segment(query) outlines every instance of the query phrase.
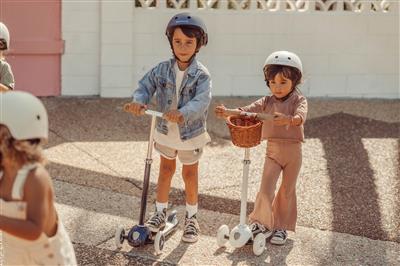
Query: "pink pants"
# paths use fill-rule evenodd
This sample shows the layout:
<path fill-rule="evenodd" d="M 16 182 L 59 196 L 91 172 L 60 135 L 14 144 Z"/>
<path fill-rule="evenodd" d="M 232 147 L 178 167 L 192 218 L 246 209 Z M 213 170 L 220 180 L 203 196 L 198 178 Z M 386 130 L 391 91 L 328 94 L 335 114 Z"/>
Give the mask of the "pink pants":
<path fill-rule="evenodd" d="M 255 201 L 254 209 L 249 216 L 250 221 L 257 221 L 271 230 L 276 229 L 283 229 L 295 231 L 297 216 L 296 183 L 302 162 L 301 142 L 275 142 L 269 141 L 267 147 L 267 152 L 265 160 L 261 185 Z M 276 195 L 275 196 L 276 184 L 281 172 L 282 172 L 282 182 Z"/>

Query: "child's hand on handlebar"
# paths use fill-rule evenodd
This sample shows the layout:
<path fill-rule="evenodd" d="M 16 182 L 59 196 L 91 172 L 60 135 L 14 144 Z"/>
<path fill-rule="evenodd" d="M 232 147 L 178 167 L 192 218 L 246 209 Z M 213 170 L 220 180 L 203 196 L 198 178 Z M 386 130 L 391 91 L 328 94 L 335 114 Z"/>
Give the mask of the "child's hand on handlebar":
<path fill-rule="evenodd" d="M 127 112 L 129 112 L 136 116 L 144 115 L 146 110 L 147 110 L 147 105 L 141 104 L 142 103 L 131 102 L 133 103 L 129 103 L 124 106 L 124 110 Z"/>
<path fill-rule="evenodd" d="M 221 104 L 217 106 L 216 106 L 214 110 L 215 114 L 218 118 L 225 118 L 227 116 L 226 112 L 227 108 L 222 104 Z"/>
<path fill-rule="evenodd" d="M 184 122 L 184 118 L 181 112 L 177 110 L 171 110 L 165 113 L 164 113 L 163 117 L 170 122 L 181 124 Z"/>
<path fill-rule="evenodd" d="M 274 115 L 273 124 L 277 126 L 282 126 L 286 125 L 287 126 L 291 124 L 291 116 L 286 115 L 278 112 L 274 112 Z"/>

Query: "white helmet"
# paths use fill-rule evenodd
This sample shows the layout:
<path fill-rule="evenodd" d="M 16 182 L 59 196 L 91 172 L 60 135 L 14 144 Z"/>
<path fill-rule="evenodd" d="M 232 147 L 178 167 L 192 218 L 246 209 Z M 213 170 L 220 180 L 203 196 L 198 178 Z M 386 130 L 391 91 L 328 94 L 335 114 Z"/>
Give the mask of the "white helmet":
<path fill-rule="evenodd" d="M 1 21 L 0 24 L 0 39 L 4 39 L 6 43 L 6 47 L 5 50 L 8 50 L 10 46 L 10 35 L 8 29 L 5 24 L 4 25 Z"/>
<path fill-rule="evenodd" d="M 9 130 L 11 134 L 16 140 L 39 139 L 48 139 L 48 118 L 46 110 L 41 101 L 30 93 L 19 91 L 11 91 L 9 92 L 0 93 L 0 123 L 6 126 Z"/>
<path fill-rule="evenodd" d="M 264 64 L 264 68 L 268 65 L 279 65 L 290 66 L 298 69 L 302 74 L 302 63 L 299 57 L 295 54 L 291 52 L 287 51 L 276 51 L 269 55 L 266 60 Z"/>

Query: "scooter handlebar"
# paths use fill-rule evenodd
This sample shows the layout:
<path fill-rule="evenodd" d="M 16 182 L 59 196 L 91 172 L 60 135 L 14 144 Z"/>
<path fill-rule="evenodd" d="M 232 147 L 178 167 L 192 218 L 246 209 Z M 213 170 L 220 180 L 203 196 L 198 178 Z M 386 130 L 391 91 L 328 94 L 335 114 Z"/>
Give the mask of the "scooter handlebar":
<path fill-rule="evenodd" d="M 145 114 L 152 116 L 160 117 L 161 118 L 163 117 L 163 113 L 157 111 L 151 110 L 147 110 L 146 109 Z"/>
<path fill-rule="evenodd" d="M 274 119 L 274 115 L 264 113 L 260 113 L 244 112 L 244 111 L 239 114 L 242 116 L 254 117 L 260 120 L 266 121 L 268 120 L 272 120 Z"/>
<path fill-rule="evenodd" d="M 151 110 L 145 110 L 145 114 L 152 116 L 160 117 L 161 118 L 163 117 L 163 113 L 157 111 Z M 123 110 L 126 112 L 130 112 L 131 103 L 127 103 L 123 106 Z"/>

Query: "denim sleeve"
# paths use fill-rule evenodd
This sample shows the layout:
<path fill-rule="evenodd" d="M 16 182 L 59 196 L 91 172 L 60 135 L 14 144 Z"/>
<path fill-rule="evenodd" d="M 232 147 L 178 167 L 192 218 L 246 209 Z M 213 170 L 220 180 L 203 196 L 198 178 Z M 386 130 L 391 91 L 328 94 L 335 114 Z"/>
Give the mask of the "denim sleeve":
<path fill-rule="evenodd" d="M 212 84 L 210 75 L 201 74 L 199 77 L 197 82 L 196 93 L 195 97 L 194 97 L 182 107 L 178 110 L 183 114 L 185 122 L 189 120 L 195 120 L 202 117 L 208 108 L 210 104 L 211 100 L 211 90 Z"/>
<path fill-rule="evenodd" d="M 138 82 L 138 88 L 134 91 L 133 96 L 133 102 L 135 102 L 143 104 L 148 104 L 156 90 L 156 86 L 155 77 L 156 67 L 155 67 L 144 75 L 142 79 Z"/>

